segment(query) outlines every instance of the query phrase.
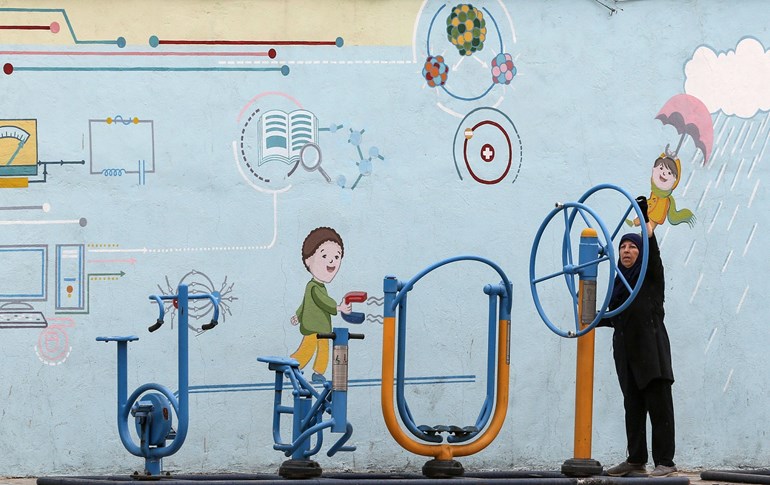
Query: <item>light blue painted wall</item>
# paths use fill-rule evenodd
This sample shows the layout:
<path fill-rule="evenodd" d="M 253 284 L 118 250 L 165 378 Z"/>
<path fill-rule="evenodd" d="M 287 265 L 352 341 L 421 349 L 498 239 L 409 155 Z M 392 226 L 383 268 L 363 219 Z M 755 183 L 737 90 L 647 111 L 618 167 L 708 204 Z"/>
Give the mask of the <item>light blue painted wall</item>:
<path fill-rule="evenodd" d="M 483 255 L 503 266 L 515 287 L 508 418 L 497 440 L 482 453 L 462 460 L 467 468 L 557 468 L 572 452 L 575 344 L 550 333 L 534 310 L 528 282 L 529 255 L 535 232 L 555 201 L 574 200 L 594 184 L 610 182 L 647 195 L 651 165 L 666 144 L 679 140 L 674 130 L 654 118 L 668 98 L 685 91 L 685 66 L 701 45 L 724 54 L 748 37 L 762 45 L 765 54 L 724 69 L 758 81 L 756 92 L 709 72 L 710 92 L 751 108 L 749 116 L 726 116 L 716 105 L 714 157 L 703 167 L 690 142 L 682 150 L 683 180 L 674 193 L 679 206 L 695 211 L 695 227 L 665 225 L 658 229 L 667 279 L 666 320 L 674 352 L 677 463 L 683 468 L 765 465 L 768 452 L 766 386 L 765 278 L 770 266 L 765 256 L 770 94 L 770 40 L 763 2 L 631 1 L 607 3 L 622 10 L 613 15 L 593 1 L 485 2 L 519 71 L 509 88 L 495 87 L 479 101 L 461 101 L 426 85 L 420 76 L 430 18 L 442 4 L 427 1 L 420 12 L 414 46 L 284 47 L 276 60 L 291 67 L 288 77 L 275 72 L 64 72 L 56 67 L 107 65 L 98 58 L 14 56 L 14 65 L 52 68 L 34 72 L 18 69 L 0 80 L 0 119 L 37 119 L 39 160 L 86 160 L 86 165 L 49 165 L 47 182 L 0 192 L 0 245 L 48 245 L 47 301 L 30 303 L 48 319 L 49 328 L 2 328 L 0 475 L 130 472 L 142 465 L 120 445 L 115 425 L 115 349 L 94 340 L 99 335 L 139 334 L 129 353 L 129 388 L 154 380 L 176 388 L 175 333 L 168 325 L 154 335 L 145 331 L 157 315 L 146 296 L 175 285 L 191 270 L 206 274 L 217 288 L 233 284 L 226 320 L 214 331 L 190 338 L 191 386 L 268 383 L 273 377 L 256 356 L 291 353 L 299 343 L 299 331 L 289 323 L 309 277 L 299 256 L 302 239 L 315 226 L 332 226 L 344 237 L 345 255 L 340 273 L 328 287 L 333 298 L 358 289 L 380 298 L 384 274 L 407 278 L 441 258 L 466 253 Z M 409 387 L 411 410 L 428 424 L 472 424 L 483 392 L 486 302 L 480 288 L 497 278 L 484 269 L 469 265 L 444 270 L 423 281 L 410 300 L 409 374 L 419 376 L 474 375 L 473 383 Z M 165 462 L 166 469 L 188 471 L 273 471 L 283 459 L 270 442 L 272 392 L 261 390 L 195 393 L 191 400 L 191 428 L 184 448 Z M 321 175 L 300 170 L 285 180 L 286 166 L 263 165 L 275 181 L 265 185 L 251 176 L 233 148 L 254 109 L 294 109 L 296 103 L 274 92 L 284 93 L 319 117 L 319 126 L 342 125 L 340 131 L 319 133 L 324 168 L 334 181 L 344 175 L 348 188 L 325 183 Z M 458 175 L 453 160 L 453 139 L 463 117 L 479 107 L 500 109 L 514 125 L 522 141 L 522 164 L 499 184 L 488 186 Z M 319 459 L 326 469 L 418 469 L 425 460 L 399 449 L 383 425 L 378 387 L 355 387 L 350 391 L 350 417 L 358 452 Z M 625 457 L 622 401 L 612 361 L 610 331 L 600 329 L 597 340 L 593 457 L 608 465 Z M 89 314 L 66 315 L 56 308 L 56 244 L 84 245 L 85 273 L 126 273 L 114 280 L 92 279 L 86 298 Z M 367 321 L 361 328 L 367 340 L 351 344 L 351 379 L 380 378 L 381 324 Z M 488 87 L 491 54 L 486 50 L 451 71 L 447 88 L 468 98 Z M 155 169 L 141 185 L 137 174 L 113 177 L 89 173 L 89 145 L 114 166 L 131 167 L 154 149 Z M 363 130 L 362 151 L 375 147 L 382 157 L 352 191 L 358 157 L 349 130 Z M 225 66 L 215 60 L 110 58 L 111 66 Z M 3 289 L 35 282 L 22 275 L 41 271 L 36 264 L 15 260 L 2 265 Z M 145 132 L 127 143 L 119 132 L 148 127 L 90 122 L 118 116 L 153 121 L 152 146 Z M 451 65 L 460 61 L 437 27 L 431 38 L 432 53 L 444 53 Z M 567 319 L 566 292 L 547 292 L 554 316 Z M 382 307 L 358 304 L 355 309 L 379 316 Z M 490 27 L 489 50 L 498 44 Z M 46 210 L 8 208 L 45 205 Z M 201 274 L 186 279 L 203 283 Z"/>

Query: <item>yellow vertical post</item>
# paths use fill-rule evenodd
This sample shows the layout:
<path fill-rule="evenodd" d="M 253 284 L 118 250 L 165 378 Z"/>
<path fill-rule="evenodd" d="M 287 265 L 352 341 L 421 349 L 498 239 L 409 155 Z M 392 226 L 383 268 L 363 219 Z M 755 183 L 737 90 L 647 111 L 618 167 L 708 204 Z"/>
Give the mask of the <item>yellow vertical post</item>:
<path fill-rule="evenodd" d="M 574 441 L 574 457 L 581 459 L 591 459 L 592 433 L 593 387 L 594 373 L 595 341 L 595 334 L 593 330 L 578 339 L 577 346 L 576 389 L 575 416 Z M 585 301 L 583 297 L 586 293 L 585 282 L 581 281 L 579 287 L 579 295 L 578 314 L 581 320 L 579 329 L 583 330 L 592 321 L 593 317 L 586 323 L 583 318 Z"/>
<path fill-rule="evenodd" d="M 595 334 L 592 330 L 578 338 L 577 350 L 574 442 L 574 456 L 562 464 L 562 473 L 569 476 L 589 476 L 602 474 L 603 469 L 599 462 L 591 458 L 593 393 L 595 338 Z M 597 264 L 583 266 L 579 273 L 578 306 L 579 330 L 583 330 L 592 323 L 596 315 L 596 288 Z M 597 230 L 586 227 L 581 234 L 579 261 L 581 266 L 598 259 L 598 243 Z"/>

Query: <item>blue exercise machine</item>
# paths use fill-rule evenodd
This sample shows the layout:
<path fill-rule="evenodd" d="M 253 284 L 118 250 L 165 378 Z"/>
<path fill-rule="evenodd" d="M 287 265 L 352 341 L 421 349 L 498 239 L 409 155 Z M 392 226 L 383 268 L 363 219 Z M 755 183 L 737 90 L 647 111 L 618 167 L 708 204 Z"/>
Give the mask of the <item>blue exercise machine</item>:
<path fill-rule="evenodd" d="M 557 203 L 555 208 L 548 214 L 538 230 L 531 250 L 529 276 L 533 300 L 540 316 L 549 329 L 561 337 L 579 338 L 577 348 L 574 448 L 574 456 L 563 463 L 561 470 L 564 475 L 578 477 L 600 475 L 603 470 L 601 463 L 591 457 L 594 361 L 595 336 L 592 331 L 602 319 L 617 315 L 629 306 L 640 290 L 646 273 L 648 260 L 648 234 L 646 225 L 641 223 L 642 241 L 642 257 L 640 274 L 633 288 L 623 276 L 617 265 L 613 243 L 632 210 L 636 213 L 638 220 L 643 221 L 644 215 L 637 201 L 625 190 L 612 184 L 600 184 L 590 189 L 576 202 Z M 571 299 L 575 330 L 563 330 L 549 319 L 540 301 L 537 287 L 541 283 L 563 275 Z M 562 239 L 562 267 L 557 271 L 541 277 L 537 276 L 537 255 L 544 232 L 558 214 L 562 214 L 564 222 L 564 231 Z M 587 205 L 586 200 L 594 194 L 603 190 L 609 192 L 618 192 L 630 203 L 611 234 L 598 212 Z M 621 305 L 610 311 L 609 307 L 616 275 L 629 291 L 629 295 Z M 597 281 L 600 263 L 608 263 L 606 294 L 597 312 Z M 571 232 L 579 215 L 584 227 L 580 235 L 577 265 L 574 260 Z"/>
<path fill-rule="evenodd" d="M 382 382 L 382 407 L 384 419 L 391 434 L 398 443 L 407 450 L 420 455 L 434 457 L 423 466 L 423 475 L 433 478 L 460 476 L 464 474 L 463 465 L 453 457 L 468 456 L 485 448 L 499 433 L 507 413 L 510 355 L 510 324 L 513 290 L 510 280 L 497 264 L 483 257 L 468 255 L 462 255 L 442 260 L 429 266 L 407 281 L 400 281 L 394 276 L 385 276 L 383 284 L 385 299 L 383 341 Z M 474 424 L 469 426 L 416 424 L 405 396 L 405 376 L 407 313 L 407 296 L 417 282 L 431 272 L 443 266 L 460 261 L 470 261 L 483 263 L 495 271 L 500 278 L 500 283 L 484 285 L 483 291 L 488 297 L 488 322 L 486 391 L 480 412 Z M 396 389 L 396 405 L 401 423 L 417 440 L 410 437 L 402 430 L 393 408 L 394 404 L 393 392 L 394 382 Z M 395 379 L 393 373 L 394 361 L 396 368 Z M 447 434 L 445 444 L 442 432 Z"/>
<path fill-rule="evenodd" d="M 148 330 L 153 333 L 164 324 L 164 301 L 171 300 L 178 310 L 178 399 L 168 387 L 154 383 L 142 384 L 127 398 L 128 352 L 128 343 L 138 340 L 137 336 L 122 336 L 96 337 L 97 342 L 117 342 L 117 421 L 120 439 L 127 450 L 133 455 L 145 458 L 144 476 L 158 478 L 163 475 L 162 459 L 175 453 L 180 449 L 186 438 L 189 420 L 188 339 L 189 300 L 198 299 L 209 299 L 213 305 L 213 317 L 211 322 L 202 326 L 202 330 L 210 330 L 218 324 L 219 306 L 219 294 L 189 294 L 188 285 L 180 284 L 176 295 L 152 295 L 148 298 L 158 304 L 159 316 L 156 322 Z M 129 414 L 134 417 L 136 431 L 140 444 L 136 444 L 129 430 Z M 172 410 L 177 415 L 178 427 L 174 430 Z"/>
<path fill-rule="evenodd" d="M 347 328 L 335 327 L 331 333 L 316 333 L 317 339 L 331 339 L 333 347 L 332 356 L 332 380 L 323 382 L 319 391 L 305 378 L 296 359 L 278 356 L 257 357 L 258 361 L 267 363 L 270 370 L 275 372 L 275 388 L 273 420 L 273 429 L 274 449 L 282 452 L 290 459 L 283 462 L 279 468 L 278 474 L 284 478 L 293 479 L 318 477 L 323 473 L 319 463 L 310 458 L 319 452 L 323 442 L 323 430 L 328 429 L 334 433 L 343 434 L 329 449 L 326 454 L 331 457 L 340 451 L 354 451 L 356 446 L 344 446 L 352 434 L 353 428 L 347 417 L 348 363 L 348 344 L 351 339 L 364 339 L 364 334 L 350 333 Z M 281 435 L 281 415 L 290 415 L 292 419 L 292 430 L 291 441 L 285 442 Z M 367 296 L 365 292 L 353 292 L 346 295 L 345 302 L 364 302 Z M 358 324 L 364 321 L 364 315 L 357 313 L 343 314 L 345 322 Z M 286 381 L 291 385 L 292 397 L 292 405 L 283 404 L 282 395 Z M 328 419 L 323 419 L 326 414 L 332 416 Z M 315 436 L 315 444 L 310 443 Z"/>

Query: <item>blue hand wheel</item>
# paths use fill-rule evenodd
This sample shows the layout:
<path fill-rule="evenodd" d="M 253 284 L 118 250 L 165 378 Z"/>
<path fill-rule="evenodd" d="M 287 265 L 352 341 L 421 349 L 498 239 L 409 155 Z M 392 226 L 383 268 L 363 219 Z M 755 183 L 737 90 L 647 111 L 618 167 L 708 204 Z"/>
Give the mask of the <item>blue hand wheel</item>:
<path fill-rule="evenodd" d="M 579 202 L 571 202 L 560 205 L 550 212 L 538 230 L 532 249 L 530 261 L 530 284 L 534 302 L 539 314 L 548 327 L 555 333 L 563 337 L 579 337 L 591 331 L 602 318 L 615 315 L 624 310 L 633 300 L 638 292 L 646 272 L 648 247 L 646 226 L 642 225 L 643 248 L 639 248 L 643 254 L 642 267 L 638 281 L 633 289 L 623 278 L 618 269 L 612 242 L 632 208 L 643 221 L 642 212 L 635 200 L 624 190 L 613 185 L 605 184 L 594 187 L 586 192 Z M 581 328 L 578 312 L 578 286 L 575 281 L 575 275 L 579 275 L 590 266 L 597 266 L 606 260 L 609 265 L 607 291 L 603 301 L 591 323 Z M 564 331 L 553 323 L 546 314 L 541 304 L 537 288 L 538 283 L 563 275 L 573 304 L 575 331 Z M 536 277 L 536 256 L 543 233 L 548 225 L 559 212 L 563 213 L 565 228 L 562 244 L 562 270 L 542 277 Z M 583 203 L 596 191 L 603 189 L 613 189 L 623 194 L 631 203 L 612 236 L 596 211 Z M 596 230 L 598 242 L 598 248 L 596 258 L 574 264 L 571 233 L 578 214 L 587 226 Z M 618 308 L 608 311 L 616 274 L 620 274 L 620 281 L 628 288 L 630 295 Z"/>
<path fill-rule="evenodd" d="M 642 241 L 642 248 L 639 248 L 642 256 L 641 268 L 639 276 L 633 289 L 620 273 L 620 280 L 626 287 L 630 294 L 621 305 L 610 311 L 605 311 L 604 318 L 609 318 L 618 314 L 627 308 L 636 297 L 640 289 L 647 270 L 649 250 L 648 233 L 646 224 L 640 224 Z M 612 184 L 600 184 L 593 187 L 584 193 L 577 202 L 585 204 L 587 199 L 594 194 L 603 190 L 620 192 L 628 201 L 629 205 L 611 235 L 611 239 L 607 245 L 612 246 L 612 241 L 615 240 L 632 210 L 635 212 L 639 221 L 644 221 L 644 216 L 641 209 L 633 196 L 623 188 Z M 577 213 L 573 212 L 570 216 L 570 222 L 569 227 L 571 231 Z M 612 294 L 614 279 L 612 279 L 608 292 Z M 617 260 L 611 259 L 613 265 L 617 270 Z M 589 221 L 583 216 L 583 220 L 591 227 Z"/>

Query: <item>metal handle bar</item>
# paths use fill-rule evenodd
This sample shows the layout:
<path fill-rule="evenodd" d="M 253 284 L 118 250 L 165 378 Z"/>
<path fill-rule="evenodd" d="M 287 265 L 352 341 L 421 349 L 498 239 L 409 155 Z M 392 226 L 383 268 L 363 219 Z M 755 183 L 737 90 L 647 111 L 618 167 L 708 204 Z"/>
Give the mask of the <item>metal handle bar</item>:
<path fill-rule="evenodd" d="M 165 312 L 164 307 L 163 300 L 177 300 L 178 295 L 150 295 L 148 298 L 158 304 L 159 310 L 159 316 L 155 323 L 148 328 L 149 332 L 153 332 L 160 328 L 164 323 Z M 206 293 L 207 294 L 192 294 L 188 295 L 188 300 L 195 299 L 202 299 L 206 298 L 212 301 L 214 310 L 214 314 L 211 319 L 210 323 L 202 325 L 203 330 L 209 330 L 218 325 L 219 307 L 219 300 L 215 295 Z"/>
<path fill-rule="evenodd" d="M 317 333 L 316 336 L 317 339 L 331 339 L 333 340 L 337 338 L 337 334 L 334 332 L 329 333 Z M 349 333 L 348 336 L 349 339 L 365 339 L 365 334 Z"/>

